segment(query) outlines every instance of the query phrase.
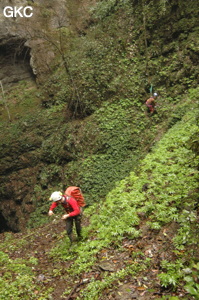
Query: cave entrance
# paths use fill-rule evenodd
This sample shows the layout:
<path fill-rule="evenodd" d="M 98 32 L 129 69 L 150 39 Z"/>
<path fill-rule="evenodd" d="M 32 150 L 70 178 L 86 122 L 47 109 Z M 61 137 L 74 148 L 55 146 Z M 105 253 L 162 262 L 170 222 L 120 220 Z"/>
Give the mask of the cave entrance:
<path fill-rule="evenodd" d="M 30 63 L 30 51 L 31 49 L 25 45 L 26 40 L 12 39 L 1 45 L 0 46 L 0 78 L 5 86 L 13 85 L 23 80 L 28 80 L 35 81 L 35 76 L 32 70 Z"/>
<path fill-rule="evenodd" d="M 11 230 L 7 224 L 7 222 L 5 218 L 3 216 L 1 212 L 0 213 L 0 233 L 7 232 L 7 231 L 11 231 Z"/>

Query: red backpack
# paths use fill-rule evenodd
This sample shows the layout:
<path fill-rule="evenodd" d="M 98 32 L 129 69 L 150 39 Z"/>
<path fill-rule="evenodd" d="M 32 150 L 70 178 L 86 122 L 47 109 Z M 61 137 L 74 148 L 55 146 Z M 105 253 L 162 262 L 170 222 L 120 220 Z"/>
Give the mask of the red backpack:
<path fill-rule="evenodd" d="M 86 205 L 83 194 L 82 193 L 80 188 L 75 186 L 71 186 L 67 188 L 64 193 L 65 195 L 70 196 L 74 198 L 75 198 L 75 199 L 80 207 L 84 207 Z"/>

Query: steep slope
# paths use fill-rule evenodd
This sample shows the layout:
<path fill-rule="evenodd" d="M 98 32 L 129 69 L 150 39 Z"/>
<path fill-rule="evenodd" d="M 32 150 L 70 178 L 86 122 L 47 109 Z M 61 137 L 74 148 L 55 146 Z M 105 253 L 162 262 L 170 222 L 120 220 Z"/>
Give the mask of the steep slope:
<path fill-rule="evenodd" d="M 29 46 L 21 43 L 20 58 L 31 60 L 36 71 L 36 83 L 25 81 L 20 82 L 11 90 L 5 91 L 4 103 L 0 106 L 1 121 L 0 125 L 1 179 L 0 219 L 3 221 L 1 231 L 8 230 L 19 231 L 24 229 L 29 221 L 29 226 L 38 225 L 46 221 L 46 212 L 48 208 L 45 200 L 54 189 L 63 189 L 68 185 L 80 185 L 90 204 L 103 198 L 114 186 L 116 181 L 120 180 L 137 167 L 139 160 L 143 158 L 154 143 L 171 126 L 182 117 L 189 107 L 184 100 L 189 89 L 196 86 L 199 72 L 197 60 L 198 54 L 198 1 L 191 1 L 191 5 L 185 0 L 177 1 L 119 1 L 115 0 L 103 1 L 87 1 L 50 2 L 46 1 L 32 3 L 36 12 L 33 20 L 26 24 L 21 19 L 6 21 L 9 35 L 15 34 Z M 158 115 L 150 118 L 146 115 L 144 103 L 152 88 L 159 93 Z M 12 42 L 10 55 L 18 57 Z M 6 103 L 10 111 L 11 121 L 7 120 Z M 2 54 L 8 53 L 3 49 Z M 62 18 L 58 13 L 63 13 Z M 10 28 L 7 23 L 11 22 Z"/>
<path fill-rule="evenodd" d="M 196 97 L 198 90 L 189 97 L 189 112 L 167 132 L 146 157 L 142 160 L 138 170 L 119 182 L 116 187 L 108 194 L 104 203 L 100 205 L 96 204 L 85 211 L 84 224 L 84 241 L 76 244 L 70 248 L 64 232 L 63 223 L 56 219 L 49 224 L 27 233 L 1 235 L 2 242 L 1 247 L 1 299 L 6 299 L 14 295 L 14 299 L 101 299 L 176 299 L 198 299 L 198 274 L 199 268 L 198 261 L 199 257 L 198 248 L 198 221 L 199 217 L 198 204 L 198 156 L 197 139 L 199 130 L 198 121 L 199 112 Z"/>
<path fill-rule="evenodd" d="M 67 27 L 68 21 L 61 26 L 52 5 L 62 7 L 55 1 L 34 3 L 41 13 L 42 22 L 32 26 L 31 41 L 35 46 L 34 53 L 29 52 L 30 40 L 27 48 L 20 49 L 19 62 L 27 54 L 27 64 L 33 53 L 37 66 L 36 82 L 21 81 L 12 89 L 5 91 L 0 111 L 0 155 L 1 161 L 0 198 L 1 244 L 0 299 L 86 299 L 90 300 L 119 299 L 198 299 L 198 165 L 198 55 L 199 51 L 198 36 L 198 1 L 164 1 L 110 0 L 81 2 L 72 0 L 67 2 L 71 19 L 71 26 Z M 86 208 L 84 220 L 84 241 L 70 248 L 64 229 L 64 223 L 58 219 L 51 220 L 47 217 L 49 193 L 73 184 L 81 186 L 90 207 Z M 152 88 L 160 94 L 157 108 L 158 114 L 151 117 L 146 114 L 144 102 Z M 1 44 L 1 54 L 14 53 Z M 37 37 L 45 39 L 45 43 L 36 43 Z M 6 104 L 11 116 L 11 122 L 7 117 Z M 47 30 L 43 30 L 47 24 L 53 24 Z M 13 20 L 11 28 L 19 22 Z M 28 226 L 37 228 L 27 231 Z M 7 231 L 22 231 L 16 234 Z M 20 45 L 24 36 L 20 36 Z"/>

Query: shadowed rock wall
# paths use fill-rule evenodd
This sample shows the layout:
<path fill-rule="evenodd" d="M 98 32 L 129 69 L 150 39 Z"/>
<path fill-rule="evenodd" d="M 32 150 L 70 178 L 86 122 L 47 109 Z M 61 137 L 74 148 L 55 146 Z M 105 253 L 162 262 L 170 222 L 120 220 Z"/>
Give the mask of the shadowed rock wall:
<path fill-rule="evenodd" d="M 52 48 L 46 46 L 44 36 L 42 32 L 42 27 L 47 32 L 60 26 L 67 26 L 66 13 L 66 8 L 64 5 L 65 1 L 31 1 L 33 2 L 22 0 L 23 1 L 15 0 L 2 0 L 0 4 L 0 79 L 5 87 L 10 86 L 21 80 L 35 79 L 39 80 L 49 72 L 49 68 L 51 61 L 55 56 Z M 18 7 L 16 8 L 31 6 L 33 14 L 31 18 L 17 16 L 15 17 L 4 17 L 3 10 L 5 6 Z"/>

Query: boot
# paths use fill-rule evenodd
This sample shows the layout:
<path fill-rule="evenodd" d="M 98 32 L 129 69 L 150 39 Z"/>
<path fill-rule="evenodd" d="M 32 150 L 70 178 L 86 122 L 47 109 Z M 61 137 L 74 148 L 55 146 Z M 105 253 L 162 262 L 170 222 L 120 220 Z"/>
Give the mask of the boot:
<path fill-rule="evenodd" d="M 70 242 L 70 244 L 71 246 L 73 242 L 72 235 L 68 235 Z"/>
<path fill-rule="evenodd" d="M 82 239 L 83 239 L 81 235 L 79 235 L 78 234 L 77 239 L 78 242 L 82 241 Z"/>

